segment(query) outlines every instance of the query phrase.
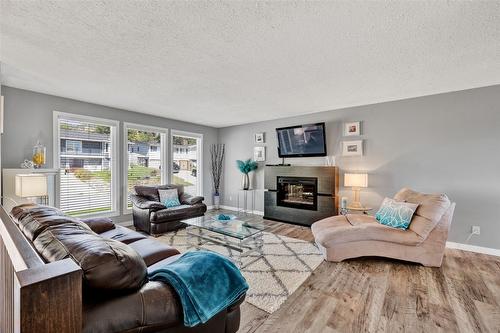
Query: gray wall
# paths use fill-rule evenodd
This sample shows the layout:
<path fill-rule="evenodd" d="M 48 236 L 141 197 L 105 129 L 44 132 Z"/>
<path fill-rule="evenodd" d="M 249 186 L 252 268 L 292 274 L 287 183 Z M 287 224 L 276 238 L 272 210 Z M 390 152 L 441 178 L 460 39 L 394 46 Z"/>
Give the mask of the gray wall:
<path fill-rule="evenodd" d="M 451 228 L 450 241 L 464 243 L 472 225 L 480 225 L 481 235 L 471 237 L 470 244 L 500 249 L 500 226 L 497 209 L 500 202 L 500 158 L 498 151 L 500 140 L 500 86 L 491 87 L 325 112 L 278 120 L 217 129 L 77 101 L 3 86 L 1 91 L 5 96 L 5 132 L 2 139 L 2 168 L 17 168 L 23 159 L 31 155 L 31 150 L 38 138 L 48 147 L 48 167 L 52 166 L 52 110 L 119 120 L 121 121 L 195 132 L 204 133 L 204 192 L 210 205 L 211 182 L 208 163 L 209 145 L 218 141 L 226 144 L 227 150 L 224 179 L 222 184 L 223 204 L 236 207 L 236 196 L 240 183 L 240 175 L 235 166 L 235 159 L 252 158 L 254 143 L 253 134 L 259 132 L 266 132 L 267 163 L 279 163 L 276 148 L 275 127 L 323 121 L 327 123 L 328 153 L 336 156 L 337 165 L 341 168 L 341 175 L 345 170 L 364 171 L 369 172 L 369 188 L 362 192 L 362 202 L 377 208 L 384 196 L 391 196 L 401 187 L 408 186 L 424 192 L 444 192 L 457 202 L 456 214 Z M 362 137 L 365 141 L 365 155 L 361 157 L 341 157 L 342 122 L 362 120 Z M 324 165 L 324 158 L 301 158 L 286 160 L 291 164 Z M 254 186 L 262 190 L 263 174 L 262 167 L 253 177 Z M 263 211 L 262 191 L 257 193 L 257 210 Z M 351 191 L 341 188 L 341 195 L 351 196 Z M 117 220 L 130 220 L 130 216 L 122 216 Z"/>
<path fill-rule="evenodd" d="M 201 133 L 204 135 L 203 142 L 204 146 L 203 157 L 209 156 L 209 149 L 210 145 L 217 142 L 217 129 L 138 113 L 49 95 L 3 86 L 2 91 L 5 97 L 5 131 L 2 139 L 2 168 L 18 168 L 23 160 L 31 156 L 34 145 L 38 139 L 47 147 L 47 163 L 46 167 L 51 168 L 53 164 L 53 110 L 62 112 L 92 116 L 120 121 L 120 144 L 119 161 L 125 161 L 121 158 L 123 137 L 123 122 Z M 208 163 L 203 163 L 204 175 L 204 182 L 203 187 L 207 205 L 211 203 L 211 181 Z M 115 219 L 119 221 L 132 220 L 129 214 Z M 120 163 L 119 179 L 122 180 L 123 163 Z M 122 191 L 120 191 L 120 210 L 123 205 Z"/>
<path fill-rule="evenodd" d="M 450 241 L 464 243 L 473 224 L 481 227 L 481 235 L 472 237 L 469 244 L 500 249 L 500 225 L 498 208 L 500 204 L 500 157 L 498 150 L 500 143 L 500 86 L 483 88 L 325 112 L 277 120 L 219 129 L 219 142 L 226 144 L 227 151 L 222 192 L 224 205 L 235 206 L 241 176 L 235 165 L 235 160 L 253 157 L 254 133 L 266 132 L 267 164 L 279 163 L 275 128 L 315 122 L 326 122 L 328 154 L 335 156 L 342 175 L 347 170 L 369 172 L 369 188 L 361 193 L 362 203 L 377 208 L 385 196 L 391 197 L 402 187 L 407 186 L 423 192 L 444 192 L 457 203 L 456 214 L 451 228 Z M 362 120 L 362 137 L 366 154 L 362 157 L 341 157 L 342 122 Z M 299 164 L 324 165 L 325 158 L 289 158 L 286 163 Z M 263 189 L 263 167 L 255 173 L 253 179 L 255 188 Z M 257 195 L 257 210 L 263 211 L 262 190 Z M 351 198 L 351 191 L 341 187 L 341 194 Z"/>

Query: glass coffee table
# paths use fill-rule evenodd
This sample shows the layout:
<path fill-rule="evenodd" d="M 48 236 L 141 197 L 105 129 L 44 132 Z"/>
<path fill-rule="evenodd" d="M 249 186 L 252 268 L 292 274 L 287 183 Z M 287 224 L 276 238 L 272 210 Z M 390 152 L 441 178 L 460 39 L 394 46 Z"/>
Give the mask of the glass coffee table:
<path fill-rule="evenodd" d="M 245 267 L 259 259 L 263 254 L 262 250 L 263 244 L 263 232 L 267 227 L 264 223 L 257 221 L 253 218 L 244 216 L 237 216 L 236 219 L 222 222 L 217 220 L 212 216 L 203 216 L 180 221 L 186 224 L 187 240 L 188 246 L 200 249 L 205 249 L 204 245 L 211 244 L 220 245 L 231 250 L 230 253 L 235 253 L 235 256 L 229 257 L 241 268 Z M 251 254 L 254 254 L 251 261 L 247 262 L 243 265 L 242 258 Z"/>

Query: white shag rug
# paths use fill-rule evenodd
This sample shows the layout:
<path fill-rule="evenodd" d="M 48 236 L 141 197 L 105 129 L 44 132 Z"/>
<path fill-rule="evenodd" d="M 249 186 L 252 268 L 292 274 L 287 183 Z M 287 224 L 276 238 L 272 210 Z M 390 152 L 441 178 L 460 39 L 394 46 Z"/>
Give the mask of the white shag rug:
<path fill-rule="evenodd" d="M 275 312 L 287 299 L 311 274 L 323 261 L 323 257 L 313 243 L 270 233 L 264 232 L 263 237 L 264 242 L 263 249 L 264 256 L 256 260 L 257 254 L 251 254 L 242 258 L 243 266 L 242 273 L 249 285 L 246 301 L 269 313 Z M 185 228 L 162 235 L 156 239 L 164 242 L 176 248 L 182 253 L 191 250 L 197 250 L 189 247 Z M 222 254 L 232 258 L 234 252 L 220 245 L 206 244 L 201 248 Z"/>

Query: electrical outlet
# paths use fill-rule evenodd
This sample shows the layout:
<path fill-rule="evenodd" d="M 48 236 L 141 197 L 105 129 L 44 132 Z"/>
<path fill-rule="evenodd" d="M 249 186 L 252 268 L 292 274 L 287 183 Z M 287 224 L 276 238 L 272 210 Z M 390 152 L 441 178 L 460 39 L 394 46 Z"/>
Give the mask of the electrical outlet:
<path fill-rule="evenodd" d="M 472 230 L 471 233 L 476 235 L 480 235 L 480 226 L 472 226 Z"/>

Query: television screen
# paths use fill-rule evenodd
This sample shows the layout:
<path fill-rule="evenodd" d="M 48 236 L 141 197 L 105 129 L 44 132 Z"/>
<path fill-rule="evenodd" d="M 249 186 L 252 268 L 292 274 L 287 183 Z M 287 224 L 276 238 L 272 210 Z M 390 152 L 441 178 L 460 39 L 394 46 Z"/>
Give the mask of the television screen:
<path fill-rule="evenodd" d="M 326 123 L 316 123 L 318 124 L 301 125 L 282 128 L 276 128 L 278 139 L 278 149 L 279 157 L 283 158 L 286 157 L 301 157 L 326 156 L 325 124 Z"/>

